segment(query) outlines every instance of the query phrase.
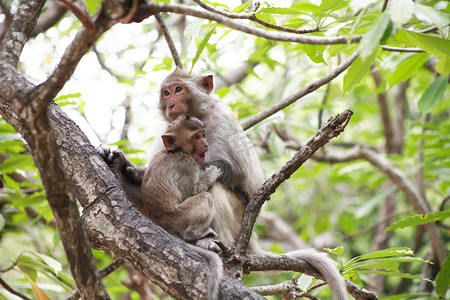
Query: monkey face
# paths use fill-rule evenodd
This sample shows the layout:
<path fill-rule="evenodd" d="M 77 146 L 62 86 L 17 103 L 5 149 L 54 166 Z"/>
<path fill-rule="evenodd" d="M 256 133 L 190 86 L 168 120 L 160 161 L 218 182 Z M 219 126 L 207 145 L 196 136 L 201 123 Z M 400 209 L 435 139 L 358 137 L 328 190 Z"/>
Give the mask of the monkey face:
<path fill-rule="evenodd" d="M 166 84 L 161 87 L 161 91 L 160 98 L 165 108 L 165 115 L 170 121 L 174 121 L 179 115 L 188 112 L 188 105 L 187 101 L 188 91 L 186 85 L 182 82 L 173 82 Z"/>
<path fill-rule="evenodd" d="M 186 151 L 199 165 L 203 164 L 205 161 L 205 155 L 208 150 L 208 144 L 206 140 L 206 131 L 202 129 L 195 132 L 191 134 L 190 141 L 191 139 L 191 143 L 188 144 L 192 145 L 192 147 Z"/>

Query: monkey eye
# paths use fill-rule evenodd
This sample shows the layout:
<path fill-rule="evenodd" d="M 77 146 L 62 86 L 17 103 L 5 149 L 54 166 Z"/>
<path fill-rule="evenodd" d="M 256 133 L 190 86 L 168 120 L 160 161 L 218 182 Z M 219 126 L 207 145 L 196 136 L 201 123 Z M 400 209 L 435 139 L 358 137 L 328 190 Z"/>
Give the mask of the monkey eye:
<path fill-rule="evenodd" d="M 198 133 L 194 135 L 194 139 L 196 140 L 200 139 L 200 133 L 199 135 Z"/>
<path fill-rule="evenodd" d="M 164 96 L 169 96 L 170 94 L 171 93 L 167 90 L 164 90 L 163 92 Z"/>
<path fill-rule="evenodd" d="M 180 92 L 182 91 L 182 87 L 181 86 L 177 86 L 175 90 L 175 92 L 179 93 Z"/>

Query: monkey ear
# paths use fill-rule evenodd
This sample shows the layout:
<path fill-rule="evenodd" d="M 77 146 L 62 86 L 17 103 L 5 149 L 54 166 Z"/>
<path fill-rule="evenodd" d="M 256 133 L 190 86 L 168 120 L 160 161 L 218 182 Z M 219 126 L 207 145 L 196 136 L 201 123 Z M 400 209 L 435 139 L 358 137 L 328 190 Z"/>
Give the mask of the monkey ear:
<path fill-rule="evenodd" d="M 213 90 L 214 86 L 213 81 L 213 75 L 202 76 L 203 81 L 203 85 L 206 89 L 207 90 L 207 94 L 210 94 Z"/>
<path fill-rule="evenodd" d="M 162 134 L 163 143 L 166 150 L 171 151 L 176 150 L 175 139 L 175 135 L 171 134 L 164 134 L 163 136 Z"/>

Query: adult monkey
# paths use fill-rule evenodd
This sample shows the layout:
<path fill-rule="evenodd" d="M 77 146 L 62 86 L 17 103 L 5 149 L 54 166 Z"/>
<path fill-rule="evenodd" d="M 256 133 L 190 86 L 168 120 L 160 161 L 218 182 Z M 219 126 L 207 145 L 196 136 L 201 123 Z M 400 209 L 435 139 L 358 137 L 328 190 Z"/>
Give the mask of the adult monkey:
<path fill-rule="evenodd" d="M 216 210 L 221 212 L 221 216 L 213 219 L 213 227 L 223 244 L 228 247 L 232 245 L 239 231 L 245 208 L 251 196 L 264 181 L 263 175 L 258 158 L 232 110 L 225 104 L 220 102 L 210 95 L 213 89 L 213 75 L 204 76 L 196 74 L 189 74 L 185 71 L 178 68 L 164 79 L 161 85 L 159 107 L 163 115 L 168 122 L 173 122 L 180 114 L 188 114 L 202 120 L 208 133 L 209 150 L 205 160 L 204 168 L 213 165 L 219 168 L 222 174 L 219 180 L 223 182 L 214 184 L 210 192 L 215 200 Z M 140 192 L 140 187 L 145 168 L 136 168 L 124 155 L 121 151 L 110 152 L 108 148 L 100 146 L 97 151 L 108 163 L 111 169 L 123 186 L 130 200 L 142 211 L 142 200 Z"/>
<path fill-rule="evenodd" d="M 214 165 L 221 170 L 222 175 L 219 179 L 223 183 L 215 183 L 209 191 L 213 197 L 214 211 L 219 212 L 214 217 L 211 225 L 224 245 L 228 247 L 232 245 L 239 231 L 245 209 L 251 196 L 264 181 L 259 161 L 245 134 L 231 109 L 210 95 L 213 89 L 213 75 L 204 76 L 195 74 L 190 75 L 185 71 L 178 68 L 164 79 L 161 85 L 159 107 L 166 120 L 170 122 L 174 120 L 181 114 L 188 114 L 198 118 L 204 122 L 208 135 L 209 151 L 206 157 L 205 166 Z M 144 169 L 136 169 L 125 157 L 121 151 L 114 151 L 110 153 L 104 148 L 99 148 L 99 152 L 109 164 L 114 174 L 120 179 L 129 198 L 139 208 L 142 202 L 136 189 L 140 189 Z M 334 263 L 326 254 L 309 249 L 290 252 L 287 255 L 304 260 L 319 270 L 329 285 L 336 299 L 342 300 L 346 298 L 345 284 Z M 261 252 L 251 239 L 249 249 L 255 252 Z"/>

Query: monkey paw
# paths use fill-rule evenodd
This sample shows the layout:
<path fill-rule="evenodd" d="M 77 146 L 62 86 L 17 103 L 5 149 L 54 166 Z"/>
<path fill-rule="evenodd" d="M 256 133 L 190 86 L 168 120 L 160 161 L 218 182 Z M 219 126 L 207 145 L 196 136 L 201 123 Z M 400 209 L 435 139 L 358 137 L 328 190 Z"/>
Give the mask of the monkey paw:
<path fill-rule="evenodd" d="M 204 175 L 208 177 L 210 182 L 212 183 L 216 181 L 217 181 L 217 179 L 221 177 L 222 173 L 222 171 L 218 168 L 215 166 L 212 165 L 208 167 L 204 170 Z"/>
<path fill-rule="evenodd" d="M 218 253 L 222 252 L 221 251 L 220 247 L 214 242 L 214 238 L 210 237 L 206 237 L 195 241 L 195 243 L 194 244 L 199 247 L 212 251 Z"/>

